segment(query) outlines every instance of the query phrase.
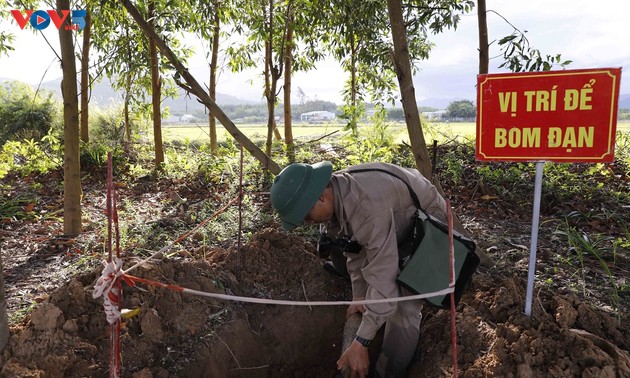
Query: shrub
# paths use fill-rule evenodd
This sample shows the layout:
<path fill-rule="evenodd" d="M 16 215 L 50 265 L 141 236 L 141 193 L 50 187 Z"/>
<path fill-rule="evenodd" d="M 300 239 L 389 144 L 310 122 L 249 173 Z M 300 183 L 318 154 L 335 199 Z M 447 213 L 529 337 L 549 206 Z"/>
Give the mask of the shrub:
<path fill-rule="evenodd" d="M 55 118 L 58 113 L 55 103 L 50 92 L 42 93 L 41 91 L 36 92 L 27 84 L 16 81 L 7 81 L 0 85 L 0 146 L 10 140 L 17 141 L 32 139 L 33 140 L 39 140 L 50 132 L 53 127 Z"/>

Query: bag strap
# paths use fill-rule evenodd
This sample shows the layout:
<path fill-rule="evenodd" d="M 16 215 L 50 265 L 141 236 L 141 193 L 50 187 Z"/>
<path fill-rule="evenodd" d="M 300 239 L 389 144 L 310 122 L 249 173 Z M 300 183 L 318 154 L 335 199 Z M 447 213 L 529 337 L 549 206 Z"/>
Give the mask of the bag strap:
<path fill-rule="evenodd" d="M 426 218 L 430 218 L 429 214 L 420 206 L 420 203 L 417 195 L 409 183 L 402 178 L 398 175 L 392 172 L 388 171 L 384 169 L 374 168 L 366 168 L 362 169 L 358 169 L 346 170 L 346 172 L 351 173 L 356 173 L 369 172 L 374 171 L 384 173 L 397 178 L 405 184 L 410 194 L 412 201 L 417 209 L 424 214 Z"/>

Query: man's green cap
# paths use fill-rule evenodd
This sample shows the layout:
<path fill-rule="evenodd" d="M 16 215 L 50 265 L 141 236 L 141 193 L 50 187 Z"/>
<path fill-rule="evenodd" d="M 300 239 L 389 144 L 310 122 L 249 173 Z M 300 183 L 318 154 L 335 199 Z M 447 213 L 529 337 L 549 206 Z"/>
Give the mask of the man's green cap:
<path fill-rule="evenodd" d="M 295 163 L 290 165 L 283 169 L 275 179 L 271 189 L 271 200 L 273 208 L 277 211 L 282 223 L 283 229 L 290 230 L 302 224 L 307 214 L 315 204 L 328 184 L 332 175 L 332 164 L 326 160 L 312 165 L 300 163 Z"/>

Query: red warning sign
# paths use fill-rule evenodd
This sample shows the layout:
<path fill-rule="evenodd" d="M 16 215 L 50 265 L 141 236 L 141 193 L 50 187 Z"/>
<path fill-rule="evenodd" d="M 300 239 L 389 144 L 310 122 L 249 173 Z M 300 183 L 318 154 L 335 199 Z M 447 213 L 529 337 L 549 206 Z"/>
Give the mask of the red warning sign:
<path fill-rule="evenodd" d="M 499 161 L 605 162 L 613 162 L 621 68 L 603 68 L 539 72 L 495 74 L 478 75 L 476 156 L 478 160 Z"/>

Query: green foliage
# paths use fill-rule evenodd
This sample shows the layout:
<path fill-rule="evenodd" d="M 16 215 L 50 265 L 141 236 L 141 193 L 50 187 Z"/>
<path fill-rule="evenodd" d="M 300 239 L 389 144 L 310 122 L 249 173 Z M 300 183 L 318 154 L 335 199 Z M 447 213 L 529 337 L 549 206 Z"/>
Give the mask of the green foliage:
<path fill-rule="evenodd" d="M 93 141 L 114 146 L 123 144 L 125 131 L 124 127 L 123 110 L 121 107 L 113 107 L 105 110 L 95 108 L 97 109 L 91 109 L 89 123 L 90 141 Z M 132 126 L 136 124 L 132 122 Z"/>
<path fill-rule="evenodd" d="M 305 113 L 313 111 L 329 111 L 335 113 L 338 107 L 335 103 L 327 101 L 317 100 L 306 100 L 303 104 L 293 105 L 292 108 L 292 114 L 297 115 L 299 120 L 299 114 Z M 282 106 L 283 104 L 278 105 Z"/>
<path fill-rule="evenodd" d="M 468 120 L 475 119 L 477 110 L 475 106 L 472 101 L 468 100 L 460 100 L 451 102 L 448 106 L 446 115 L 448 119 L 453 120 Z"/>
<path fill-rule="evenodd" d="M 55 118 L 57 115 L 57 106 L 52 98 L 52 93 L 37 93 L 27 84 L 16 81 L 9 81 L 3 83 L 0 87 L 0 145 L 10 140 L 18 141 L 24 139 L 30 139 L 39 140 L 51 130 L 55 124 Z"/>
<path fill-rule="evenodd" d="M 630 133 L 624 133 L 619 130 L 616 134 L 615 161 L 613 166 L 617 174 L 621 174 L 625 177 L 630 177 Z"/>
<path fill-rule="evenodd" d="M 125 153 L 123 149 L 118 146 L 113 148 L 100 142 L 93 141 L 88 144 L 82 144 L 80 151 L 80 162 L 81 170 L 89 172 L 100 171 L 104 173 L 107 166 L 108 153 L 112 153 L 112 167 L 115 175 L 121 174 L 129 169 L 130 153 Z"/>
<path fill-rule="evenodd" d="M 348 86 L 344 100 L 351 106 L 354 99 L 358 102 L 369 94 L 372 98 L 390 102 L 396 98 L 395 68 L 392 59 L 393 43 L 387 5 L 385 1 L 335 0 L 327 7 L 319 10 L 319 16 L 314 26 L 321 34 L 321 40 L 334 57 L 339 61 L 346 72 L 350 75 L 354 72 L 356 79 L 353 89 Z M 431 45 L 427 38 L 429 32 L 438 33 L 445 29 L 456 28 L 460 18 L 460 14 L 469 12 L 473 9 L 474 0 L 447 0 L 436 2 L 411 2 L 402 4 L 407 37 L 408 50 L 413 69 L 416 69 L 416 62 L 428 58 Z"/>
<path fill-rule="evenodd" d="M 118 1 L 102 1 L 96 6 L 91 7 L 88 2 L 88 11 L 97 22 L 92 22 L 90 66 L 94 68 L 92 74 L 99 81 L 102 74 L 108 77 L 116 90 L 121 90 L 129 101 L 129 107 L 133 113 L 148 117 L 152 114 L 150 97 L 151 89 L 150 59 L 148 39 Z M 147 21 L 154 24 L 155 29 L 184 65 L 192 53 L 192 49 L 182 44 L 181 30 L 190 27 L 190 20 L 193 13 L 199 13 L 199 9 L 192 9 L 190 2 L 180 2 L 176 4 L 170 0 L 153 0 L 156 16 Z M 174 68 L 162 58 L 159 67 L 161 78 L 161 98 L 178 95 L 173 78 Z M 135 4 L 146 19 L 148 2 L 139 2 Z"/>
<path fill-rule="evenodd" d="M 14 41 L 14 35 L 8 32 L 3 30 L 4 31 L 0 31 L 0 56 L 5 53 L 8 57 L 9 52 L 14 50 L 14 47 L 12 45 Z M 9 13 L 9 10 L 13 8 L 9 2 L 0 2 L 0 12 L 4 15 Z"/>
<path fill-rule="evenodd" d="M 572 265 L 576 266 L 576 273 L 580 275 L 581 279 L 582 292 L 585 297 L 588 295 L 586 291 L 588 274 L 594 268 L 590 265 L 590 261 L 586 261 L 589 257 L 594 258 L 602 270 L 610 285 L 610 300 L 614 308 L 617 308 L 619 303 L 619 295 L 620 289 L 609 265 L 613 259 L 611 251 L 608 247 L 612 237 L 595 234 L 589 235 L 582 231 L 571 225 L 569 221 L 566 222 L 564 231 L 556 231 L 556 234 L 565 236 L 570 247 L 571 255 L 564 260 Z"/>
<path fill-rule="evenodd" d="M 358 130 L 358 120 L 364 116 L 365 112 L 365 102 L 359 102 L 355 105 L 348 103 L 340 107 L 341 113 L 338 117 L 347 121 L 344 129 L 347 131 L 351 131 L 354 136 L 357 136 Z"/>
<path fill-rule="evenodd" d="M 9 51 L 13 51 L 15 49 L 10 45 L 12 44 L 14 40 L 14 36 L 11 34 L 5 31 L 1 31 L 0 34 L 0 55 L 5 54 L 8 56 Z"/>
<path fill-rule="evenodd" d="M 608 205 L 610 209 L 618 208 L 618 204 L 630 204 L 630 192 L 626 183 L 617 177 L 630 177 L 630 158 L 630 137 L 620 132 L 617 139 L 616 157 L 614 164 L 545 164 L 543 176 L 543 211 L 559 211 L 566 208 L 570 208 L 571 204 L 590 203 L 602 203 L 602 208 L 596 211 L 601 214 Z M 531 211 L 531 198 L 521 196 L 524 192 L 533 194 L 535 173 L 535 163 L 494 162 L 490 164 L 476 164 L 475 159 L 475 141 L 467 141 L 446 146 L 440 145 L 438 149 L 436 171 L 440 178 L 441 183 L 447 187 L 467 182 L 474 186 L 483 193 L 521 207 L 523 211 Z M 425 124 L 425 134 L 433 135 L 437 126 Z"/>
<path fill-rule="evenodd" d="M 50 134 L 39 143 L 31 139 L 22 141 L 10 141 L 4 144 L 0 152 L 0 178 L 5 177 L 10 171 L 24 176 L 32 174 L 42 174 L 52 170 L 60 168 L 62 163 L 62 148 L 59 140 Z"/>
<path fill-rule="evenodd" d="M 401 108 L 392 108 L 387 110 L 387 119 L 393 121 L 404 121 L 405 119 L 404 110 Z"/>
<path fill-rule="evenodd" d="M 544 55 L 537 49 L 532 48 L 529 41 L 524 34 L 528 31 L 522 32 L 515 27 L 513 33 L 499 40 L 498 44 L 501 48 L 503 55 L 504 61 L 498 68 L 503 68 L 507 67 L 511 72 L 536 71 L 549 71 L 556 66 L 564 68 L 573 62 L 570 60 L 562 60 L 561 54 L 551 55 Z"/>
<path fill-rule="evenodd" d="M 347 161 L 347 165 L 354 165 L 366 162 L 391 162 L 396 151 L 395 141 L 395 137 L 391 131 L 390 127 L 385 121 L 387 113 L 383 107 L 378 107 L 375 113 L 368 124 L 359 128 L 357 135 L 351 134 L 347 135 L 344 139 L 346 154 L 343 158 Z"/>
<path fill-rule="evenodd" d="M 35 198 L 28 196 L 19 196 L 11 198 L 7 196 L 0 196 L 0 220 L 6 219 L 13 220 L 21 220 L 35 217 L 33 211 L 29 209 L 29 205 L 33 204 L 37 201 Z"/>

